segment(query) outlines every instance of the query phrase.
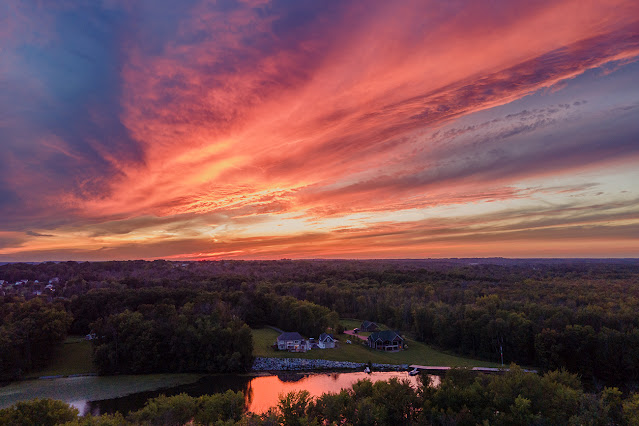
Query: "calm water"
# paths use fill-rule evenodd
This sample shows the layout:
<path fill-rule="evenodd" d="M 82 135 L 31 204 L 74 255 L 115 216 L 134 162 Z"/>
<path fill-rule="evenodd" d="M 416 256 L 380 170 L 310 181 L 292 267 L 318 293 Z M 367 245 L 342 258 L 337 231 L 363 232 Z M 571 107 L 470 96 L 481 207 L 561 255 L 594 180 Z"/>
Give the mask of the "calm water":
<path fill-rule="evenodd" d="M 293 391 L 308 390 L 312 396 L 317 396 L 327 392 L 338 392 L 342 389 L 349 388 L 357 381 L 367 378 L 372 381 L 387 380 L 393 377 L 410 381 L 412 385 L 417 386 L 418 378 L 409 376 L 407 372 L 375 372 L 371 374 L 360 372 L 350 373 L 284 373 L 276 375 L 258 376 L 224 375 L 206 376 L 194 383 L 176 386 L 157 390 L 136 393 L 116 398 L 91 401 L 72 401 L 74 405 L 83 413 L 91 413 L 95 415 L 119 411 L 125 414 L 131 411 L 142 408 L 147 399 L 163 394 L 168 396 L 185 392 L 192 396 L 197 396 L 230 390 L 243 392 L 249 412 L 262 413 L 277 405 L 279 395 Z M 436 386 L 439 382 L 439 376 L 430 376 Z"/>

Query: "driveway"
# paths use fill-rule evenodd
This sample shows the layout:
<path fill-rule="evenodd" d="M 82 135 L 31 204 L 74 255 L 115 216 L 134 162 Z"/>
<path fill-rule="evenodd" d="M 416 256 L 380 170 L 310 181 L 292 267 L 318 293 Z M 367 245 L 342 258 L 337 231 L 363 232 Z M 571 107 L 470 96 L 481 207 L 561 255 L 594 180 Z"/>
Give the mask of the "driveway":
<path fill-rule="evenodd" d="M 345 330 L 344 333 L 345 334 L 356 337 L 362 340 L 366 341 L 367 339 L 367 337 L 354 333 L 353 330 Z"/>

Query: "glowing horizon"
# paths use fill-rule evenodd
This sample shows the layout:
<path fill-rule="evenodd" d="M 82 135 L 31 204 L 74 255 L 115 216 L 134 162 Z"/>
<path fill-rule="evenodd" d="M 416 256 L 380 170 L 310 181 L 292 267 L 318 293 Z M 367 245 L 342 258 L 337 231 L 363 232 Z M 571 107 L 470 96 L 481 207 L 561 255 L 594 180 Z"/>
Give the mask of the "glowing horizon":
<path fill-rule="evenodd" d="M 469 2 L 408 1 L 397 4 L 382 2 L 239 0 L 221 4 L 197 0 L 176 4 L 163 1 L 38 4 L 11 0 L 0 8 L 0 77 L 0 144 L 0 261 L 148 259 L 409 258 L 468 257 L 639 257 L 639 4 L 632 1 L 585 1 L 497 2 L 488 7 Z"/>

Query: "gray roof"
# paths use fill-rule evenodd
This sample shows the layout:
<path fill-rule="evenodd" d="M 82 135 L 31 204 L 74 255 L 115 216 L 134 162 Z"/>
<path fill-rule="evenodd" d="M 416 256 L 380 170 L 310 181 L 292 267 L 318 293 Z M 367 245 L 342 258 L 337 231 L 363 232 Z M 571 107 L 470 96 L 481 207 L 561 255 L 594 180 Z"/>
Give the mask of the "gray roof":
<path fill-rule="evenodd" d="M 319 336 L 319 340 L 322 341 L 326 340 L 328 338 L 332 339 L 334 341 L 335 339 L 332 334 L 324 333 L 323 333 Z"/>
<path fill-rule="evenodd" d="M 281 334 L 277 337 L 278 342 L 279 341 L 302 340 L 303 340 L 303 337 L 297 332 L 285 332 Z"/>
<path fill-rule="evenodd" d="M 398 332 L 390 330 L 386 330 L 384 331 L 370 333 L 372 334 L 367 338 L 370 340 L 374 341 L 378 340 L 387 341 L 392 341 L 399 337 L 400 340 L 404 340 L 399 334 Z"/>

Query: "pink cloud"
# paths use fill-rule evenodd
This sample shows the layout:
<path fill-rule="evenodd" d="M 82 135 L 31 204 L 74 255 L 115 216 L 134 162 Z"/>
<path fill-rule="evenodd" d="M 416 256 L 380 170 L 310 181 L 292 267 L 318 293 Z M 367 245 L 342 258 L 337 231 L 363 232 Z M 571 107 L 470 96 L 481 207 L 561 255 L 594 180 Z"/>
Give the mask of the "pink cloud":
<path fill-rule="evenodd" d="M 490 7 L 476 2 L 371 2 L 365 5 L 308 6 L 301 3 L 292 11 L 278 8 L 266 1 L 247 1 L 227 10 L 202 1 L 180 18 L 171 36 L 149 49 L 144 23 L 126 33 L 122 46 L 120 121 L 142 154 L 133 162 L 120 152 L 113 153 L 97 140 L 86 141 L 115 171 L 108 176 L 87 176 L 78 182 L 79 193 L 59 193 L 52 187 L 48 204 L 86 224 L 155 216 L 178 223 L 178 217 L 216 214 L 232 220 L 289 214 L 312 221 L 358 213 L 369 213 L 526 198 L 535 191 L 515 188 L 514 183 L 637 161 L 636 128 L 629 125 L 634 110 L 599 115 L 571 105 L 572 112 L 556 107 L 532 113 L 520 110 L 471 128 L 453 127 L 456 120 L 519 100 L 604 66 L 632 63 L 639 55 L 639 5 L 632 1 L 569 1 L 507 2 Z M 401 238 L 409 238 L 405 224 L 387 225 L 404 229 L 382 235 L 367 229 L 358 230 L 360 245 L 351 249 L 342 244 L 346 230 L 334 238 L 311 232 L 275 238 L 238 237 L 213 248 L 199 242 L 189 251 L 186 241 L 167 256 L 288 256 L 292 250 L 303 256 L 360 253 L 364 244 L 403 247 Z M 56 153 L 82 163 L 84 158 L 61 138 L 49 137 L 35 158 Z M 12 181 L 16 189 L 31 188 L 45 174 L 16 173 Z M 424 238 L 423 245 L 441 243 L 440 252 L 453 253 L 453 234 L 441 240 Z M 590 119 L 619 124 L 589 128 Z M 387 252 L 364 251 L 372 256 Z M 527 230 L 517 230 L 525 239 Z"/>

